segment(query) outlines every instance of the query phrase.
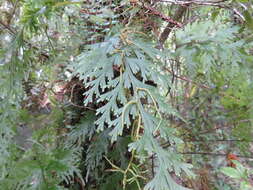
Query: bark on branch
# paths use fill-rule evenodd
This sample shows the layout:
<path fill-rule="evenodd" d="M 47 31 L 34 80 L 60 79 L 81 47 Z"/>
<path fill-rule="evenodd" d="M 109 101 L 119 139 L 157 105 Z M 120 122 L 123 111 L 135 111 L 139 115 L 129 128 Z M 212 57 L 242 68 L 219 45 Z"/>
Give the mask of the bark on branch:
<path fill-rule="evenodd" d="M 176 25 L 175 23 L 168 23 L 164 30 L 161 34 L 159 40 L 159 48 L 162 49 L 164 44 L 172 30 Z M 187 9 L 187 6 L 179 6 L 176 11 L 172 19 L 177 22 L 180 21 L 180 20 L 183 16 Z"/>
<path fill-rule="evenodd" d="M 184 154 L 195 155 L 199 154 L 202 155 L 217 156 L 222 156 L 226 157 L 228 155 L 226 154 L 218 153 L 204 152 L 179 152 L 179 154 Z M 236 158 L 237 157 L 248 159 L 253 159 L 253 158 L 252 156 L 248 156 L 240 155 L 235 154 Z"/>

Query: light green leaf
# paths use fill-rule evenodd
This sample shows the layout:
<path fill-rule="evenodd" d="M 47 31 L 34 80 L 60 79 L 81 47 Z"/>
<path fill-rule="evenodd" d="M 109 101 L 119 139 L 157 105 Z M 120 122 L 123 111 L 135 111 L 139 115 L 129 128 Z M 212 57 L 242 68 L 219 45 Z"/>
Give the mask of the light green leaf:
<path fill-rule="evenodd" d="M 221 169 L 221 172 L 228 176 L 232 178 L 239 179 L 242 177 L 240 173 L 241 172 L 238 172 L 235 168 L 229 167 L 225 167 Z"/>

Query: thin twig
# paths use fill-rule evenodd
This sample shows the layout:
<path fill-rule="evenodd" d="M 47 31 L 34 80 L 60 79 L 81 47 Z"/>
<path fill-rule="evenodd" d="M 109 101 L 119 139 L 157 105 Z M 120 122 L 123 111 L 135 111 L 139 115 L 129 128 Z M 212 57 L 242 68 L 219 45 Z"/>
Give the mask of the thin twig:
<path fill-rule="evenodd" d="M 13 9 L 11 15 L 10 21 L 9 21 L 10 23 L 13 18 L 15 14 L 17 7 L 17 6 L 19 2 L 19 0 L 16 0 L 15 4 L 13 4 Z"/>
<path fill-rule="evenodd" d="M 17 34 L 16 33 L 13 29 L 2 21 L 0 19 L 0 25 L 1 25 L 6 29 L 10 32 L 8 33 L 11 33 L 13 35 Z"/>
<path fill-rule="evenodd" d="M 192 83 L 198 86 L 199 87 L 206 89 L 210 89 L 208 90 L 213 89 L 211 87 L 201 84 L 199 84 L 192 80 L 183 76 L 176 75 L 174 72 L 167 68 L 164 68 L 164 69 L 172 74 L 173 74 L 173 76 L 182 80 L 188 82 Z"/>
<path fill-rule="evenodd" d="M 228 2 L 228 0 L 212 1 L 205 1 L 201 0 L 201 1 L 196 0 L 190 1 L 186 1 L 170 0 L 159 0 L 159 2 L 172 3 L 172 4 L 183 5 L 188 5 L 192 4 L 201 5 L 218 6 L 223 6 L 224 4 L 224 3 Z"/>
<path fill-rule="evenodd" d="M 76 104 L 72 102 L 73 97 L 73 93 L 74 89 L 78 84 L 74 84 L 71 90 L 71 93 L 69 101 L 70 104 L 76 107 L 81 108 L 90 109 L 88 110 L 96 111 L 96 109 L 89 107 L 85 106 L 81 106 Z"/>
<path fill-rule="evenodd" d="M 151 12 L 151 14 L 153 14 L 161 18 L 166 21 L 175 25 L 175 26 L 182 27 L 182 23 L 179 22 L 165 15 L 154 8 L 152 7 L 150 7 L 144 4 L 143 7 Z"/>
<path fill-rule="evenodd" d="M 209 133 L 215 131 L 219 129 L 229 128 L 232 126 L 219 126 L 221 127 L 216 127 L 212 129 L 201 132 L 198 133 L 198 135 L 201 135 Z"/>
<path fill-rule="evenodd" d="M 227 157 L 227 154 L 221 153 L 217 153 L 203 152 L 179 152 L 179 154 L 183 154 L 196 155 L 201 154 L 199 155 L 203 155 L 218 156 L 222 156 Z M 253 157 L 251 156 L 247 156 L 235 154 L 236 157 L 244 158 L 249 159 L 253 159 Z"/>
<path fill-rule="evenodd" d="M 55 49 L 52 42 L 51 41 L 51 40 L 49 36 L 46 28 L 42 27 L 45 34 L 47 38 L 52 50 L 55 51 Z"/>
<path fill-rule="evenodd" d="M 193 5 L 193 4 L 201 6 L 212 6 L 221 8 L 226 9 L 227 9 L 233 12 L 237 15 L 244 21 L 245 21 L 245 19 L 243 15 L 235 8 L 231 8 L 231 7 L 232 6 L 225 2 L 229 2 L 228 0 L 212 1 L 200 1 L 196 0 L 190 1 L 186 1 L 170 0 L 159 0 L 159 2 L 169 3 L 178 5 L 185 6 Z"/>
<path fill-rule="evenodd" d="M 252 140 L 245 140 L 241 139 L 243 140 L 237 139 L 217 139 L 213 140 L 194 140 L 184 141 L 187 142 L 253 142 Z"/>

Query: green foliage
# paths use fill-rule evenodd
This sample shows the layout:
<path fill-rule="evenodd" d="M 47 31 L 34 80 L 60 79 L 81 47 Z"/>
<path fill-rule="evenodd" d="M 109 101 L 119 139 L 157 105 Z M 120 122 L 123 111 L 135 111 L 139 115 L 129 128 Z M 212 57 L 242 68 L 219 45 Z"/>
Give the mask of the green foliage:
<path fill-rule="evenodd" d="M 249 175 L 252 174 L 252 170 L 245 167 L 239 162 L 239 161 L 235 160 L 232 162 L 234 163 L 236 167 L 235 168 L 229 167 L 227 167 L 221 168 L 221 172 L 233 179 L 237 181 L 240 185 L 240 190 L 248 190 L 252 189 L 252 186 L 249 181 Z"/>
<path fill-rule="evenodd" d="M 161 116 L 160 111 L 157 105 L 156 97 L 159 94 L 152 94 L 151 91 L 154 87 L 148 84 L 148 81 L 156 81 L 159 76 L 155 76 L 155 72 L 152 68 L 152 64 L 162 61 L 156 58 L 159 54 L 162 58 L 163 54 L 135 34 L 126 36 L 125 40 L 119 39 L 132 31 L 125 31 L 119 36 L 113 36 L 107 39 L 107 41 L 89 47 L 89 51 L 80 55 L 76 62 L 72 63 L 72 68 L 75 72 L 84 83 L 89 90 L 84 94 L 85 96 L 84 104 L 86 105 L 91 102 L 104 102 L 105 104 L 96 111 L 99 117 L 95 123 L 97 124 L 97 131 L 103 131 L 105 126 L 110 129 L 111 142 L 117 141 L 118 136 L 123 135 L 124 128 L 130 128 L 135 135 L 132 136 L 134 142 L 129 145 L 129 152 L 137 152 L 137 156 L 144 164 L 145 158 L 154 155 L 157 157 L 157 162 L 158 168 L 153 180 L 147 184 L 146 189 L 164 189 L 168 188 L 172 189 L 181 188 L 172 179 L 167 171 L 174 171 L 178 176 L 183 169 L 188 175 L 192 173 L 189 171 L 190 165 L 180 163 L 179 158 L 172 149 L 164 150 L 159 143 L 153 134 L 160 133 L 162 141 L 174 139 L 172 131 Z M 144 134 L 139 137 L 139 129 L 143 127 Z M 152 106 L 145 105 L 142 99 L 146 99 Z M 137 120 L 139 125 L 133 125 L 131 120 Z M 145 110 L 148 108 L 150 111 Z"/>
<path fill-rule="evenodd" d="M 228 79 L 232 78 L 237 75 L 241 65 L 247 64 L 247 54 L 242 51 L 244 45 L 246 45 L 244 39 L 238 39 L 234 34 L 239 32 L 239 27 L 233 26 L 229 23 L 222 23 L 224 22 L 221 18 L 217 18 L 215 22 L 211 21 L 204 21 L 196 22 L 188 26 L 183 30 L 177 32 L 177 43 L 178 47 L 176 51 L 176 55 L 180 55 L 187 62 L 186 66 L 189 73 L 193 78 L 198 76 L 204 78 L 210 83 L 214 82 L 215 78 L 213 78 L 213 72 L 218 72 L 222 75 Z M 229 70 L 229 72 L 225 72 Z"/>
<path fill-rule="evenodd" d="M 56 5 L 58 4 L 56 3 L 63 2 L 60 0 L 26 0 L 23 4 L 23 14 L 21 18 L 21 22 L 24 26 L 24 27 L 29 29 L 31 33 L 38 32 L 38 31 L 44 23 L 43 18 L 44 17 L 48 19 L 52 15 Z"/>
<path fill-rule="evenodd" d="M 228 152 L 236 151 L 249 157 L 252 137 L 252 34 L 252 10 L 250 1 L 199 2 L 194 0 L 187 11 L 184 6 L 152 1 L 117 1 L 93 0 L 85 2 L 81 1 L 45 0 L 25 0 L 21 1 L 0 1 L 0 90 L 0 187 L 7 190 L 91 189 L 112 190 L 116 189 L 147 190 L 172 190 L 230 188 L 223 176 L 217 177 L 211 170 L 223 167 L 226 163 L 224 159 L 220 161 L 216 156 Z M 251 188 L 248 179 L 251 171 L 235 160 L 236 168 L 226 167 L 220 170 L 238 182 L 242 189 Z M 163 49 L 159 49 L 159 37 L 169 30 L 169 35 Z M 196 170 L 197 178 L 193 180 L 192 165 Z M 179 23 L 183 27 L 175 28 L 175 21 Z M 234 22 L 234 17 L 239 18 L 240 23 Z M 183 10 L 179 20 L 178 11 Z M 167 15 L 176 20 L 172 22 Z M 205 180 L 206 186 L 200 187 Z"/>
<path fill-rule="evenodd" d="M 57 148 L 58 149 L 49 149 L 39 144 L 35 144 L 32 149 L 24 154 L 22 158 L 15 162 L 15 163 L 8 173 L 8 177 L 2 180 L 1 181 L 1 187 L 7 189 L 65 189 L 57 185 L 63 180 L 69 184 L 75 174 L 79 174 L 79 170 L 73 165 L 79 160 L 76 149 L 69 150 Z"/>
<path fill-rule="evenodd" d="M 95 132 L 95 127 L 94 123 L 95 119 L 95 114 L 92 112 L 87 112 L 85 117 L 80 121 L 80 124 L 76 124 L 75 126 L 70 126 L 68 127 L 72 129 L 71 130 L 67 137 L 67 143 L 69 143 L 69 145 L 74 145 L 78 147 L 81 147 L 86 140 L 91 140 L 92 137 Z"/>

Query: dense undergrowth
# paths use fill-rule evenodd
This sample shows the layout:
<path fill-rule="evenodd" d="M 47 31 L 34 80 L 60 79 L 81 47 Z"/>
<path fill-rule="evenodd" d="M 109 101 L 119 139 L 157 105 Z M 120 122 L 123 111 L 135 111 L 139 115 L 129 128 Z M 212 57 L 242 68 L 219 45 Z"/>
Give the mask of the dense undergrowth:
<path fill-rule="evenodd" d="M 89 190 L 184 190 L 188 189 L 201 190 L 213 190 L 252 189 L 252 107 L 252 60 L 252 26 L 252 3 L 246 0 L 196 1 L 151 1 L 117 0 L 113 1 L 99 0 L 81 1 L 49 0 L 0 0 L 0 132 L 0 189 L 11 190 L 27 190 L 31 189 L 52 190 L 56 189 Z"/>

